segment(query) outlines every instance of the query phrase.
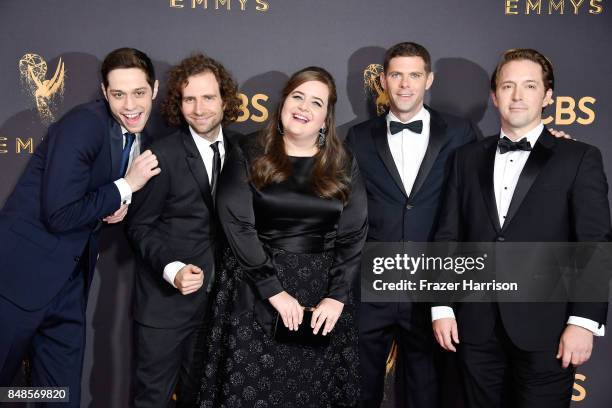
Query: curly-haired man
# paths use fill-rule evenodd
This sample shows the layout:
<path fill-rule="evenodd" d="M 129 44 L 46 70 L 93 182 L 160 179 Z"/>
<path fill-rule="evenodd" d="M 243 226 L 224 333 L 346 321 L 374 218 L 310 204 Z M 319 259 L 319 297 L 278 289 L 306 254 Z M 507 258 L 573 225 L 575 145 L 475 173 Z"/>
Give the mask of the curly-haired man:
<path fill-rule="evenodd" d="M 180 398 L 190 392 L 194 376 L 190 375 L 197 327 L 201 322 L 209 291 L 214 279 L 214 253 L 220 238 L 217 233 L 220 229 L 215 225 L 214 202 L 217 180 L 222 168 L 225 155 L 231 147 L 231 141 L 235 136 L 221 126 L 236 120 L 241 109 L 236 84 L 224 67 L 213 59 L 201 54 L 193 54 L 170 69 L 167 85 L 167 94 L 162 106 L 162 112 L 169 123 L 179 129 L 151 146 L 164 171 L 147 187 L 134 196 L 128 223 L 128 235 L 137 253 L 137 276 L 134 302 L 135 372 L 134 407 L 167 406 L 178 381 L 181 387 Z"/>

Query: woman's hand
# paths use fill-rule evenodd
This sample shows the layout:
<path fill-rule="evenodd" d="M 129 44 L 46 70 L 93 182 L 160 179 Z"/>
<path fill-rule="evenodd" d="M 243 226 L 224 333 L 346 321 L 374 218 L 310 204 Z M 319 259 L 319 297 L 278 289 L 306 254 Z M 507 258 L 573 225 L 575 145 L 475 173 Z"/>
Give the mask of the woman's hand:
<path fill-rule="evenodd" d="M 344 306 L 342 302 L 329 298 L 324 298 L 317 306 L 314 311 L 312 316 L 311 325 L 314 334 L 316 335 L 323 324 L 325 323 L 323 330 L 323 335 L 325 336 L 333 329 L 341 314 Z"/>
<path fill-rule="evenodd" d="M 300 323 L 301 325 L 303 318 L 303 308 L 295 298 L 290 295 L 285 291 L 273 296 L 268 299 L 271 304 L 278 312 L 282 319 L 285 326 L 291 330 L 297 331 Z"/>

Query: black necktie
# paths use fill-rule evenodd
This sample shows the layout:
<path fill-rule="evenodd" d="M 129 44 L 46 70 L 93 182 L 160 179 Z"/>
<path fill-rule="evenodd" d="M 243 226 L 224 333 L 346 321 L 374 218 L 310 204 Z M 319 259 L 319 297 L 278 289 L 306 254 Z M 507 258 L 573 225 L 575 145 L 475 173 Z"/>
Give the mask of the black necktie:
<path fill-rule="evenodd" d="M 498 143 L 500 154 L 504 154 L 510 151 L 514 151 L 519 150 L 528 151 L 532 150 L 530 142 L 525 138 L 524 138 L 517 142 L 514 142 L 505 136 L 499 140 Z"/>
<path fill-rule="evenodd" d="M 218 144 L 219 145 L 220 141 L 216 141 L 210 145 L 210 146 L 214 153 L 213 158 L 213 164 L 211 182 L 211 192 L 213 197 L 215 198 L 217 181 L 220 173 L 221 167 L 221 158 Z"/>
<path fill-rule="evenodd" d="M 135 134 L 131 133 L 126 133 L 125 135 L 126 141 L 122 152 L 121 167 L 120 165 L 121 172 L 121 176 L 125 175 L 128 167 L 129 159 L 132 146 L 135 140 Z"/>
<path fill-rule="evenodd" d="M 394 121 L 390 121 L 389 129 L 391 134 L 395 134 L 403 130 L 403 129 L 407 129 L 415 133 L 421 134 L 423 128 L 423 124 L 422 120 L 415 120 L 417 121 L 410 122 L 406 124 L 400 122 Z"/>

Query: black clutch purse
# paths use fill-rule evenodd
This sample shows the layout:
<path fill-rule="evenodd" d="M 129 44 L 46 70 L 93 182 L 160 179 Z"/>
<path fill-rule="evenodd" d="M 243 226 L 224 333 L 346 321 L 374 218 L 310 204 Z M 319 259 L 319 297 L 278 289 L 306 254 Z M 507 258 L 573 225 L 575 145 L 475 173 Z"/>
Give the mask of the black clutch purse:
<path fill-rule="evenodd" d="M 320 328 L 317 334 L 313 334 L 313 330 L 310 325 L 314 308 L 305 308 L 302 324 L 299 325 L 297 331 L 290 331 L 284 324 L 282 319 L 278 313 L 276 315 L 274 326 L 273 336 L 274 340 L 280 343 L 293 344 L 316 347 L 325 347 L 329 345 L 331 333 L 329 333 L 325 336 L 322 335 L 323 327 Z"/>

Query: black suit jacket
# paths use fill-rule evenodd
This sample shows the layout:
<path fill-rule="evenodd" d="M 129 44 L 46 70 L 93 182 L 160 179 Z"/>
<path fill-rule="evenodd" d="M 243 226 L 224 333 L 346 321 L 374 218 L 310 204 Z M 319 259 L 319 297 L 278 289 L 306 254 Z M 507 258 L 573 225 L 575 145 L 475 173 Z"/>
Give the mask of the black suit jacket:
<path fill-rule="evenodd" d="M 207 172 L 189 129 L 185 127 L 150 146 L 158 160 L 161 173 L 149 181 L 146 186 L 135 194 L 129 209 L 127 233 L 137 255 L 137 268 L 134 303 L 134 319 L 140 323 L 148 326 L 162 328 L 176 328 L 188 323 L 198 311 L 203 309 L 207 291 L 211 288 L 214 278 L 214 259 L 215 249 L 222 237 L 222 232 L 217 223 Z M 175 261 L 200 266 L 204 271 L 204 286 L 194 293 L 184 296 L 162 277 L 166 265 Z M 224 145 L 227 155 L 232 148 L 233 140 L 239 136 L 224 129 Z"/>
<path fill-rule="evenodd" d="M 478 143 L 465 146 L 457 151 L 444 196 L 439 226 L 435 238 L 439 241 L 488 242 L 494 241 L 537 242 L 601 242 L 610 240 L 611 232 L 607 182 L 603 170 L 601 154 L 597 148 L 580 142 L 555 138 L 545 129 L 535 144 L 518 181 L 503 228 L 499 224 L 493 184 L 494 163 L 499 135 L 489 137 Z M 569 315 L 584 317 L 603 324 L 606 320 L 607 303 L 562 303 L 498 303 L 499 311 L 504 327 L 511 339 L 519 348 L 530 351 L 555 348 Z M 489 303 L 456 303 L 455 308 L 461 341 L 476 344 L 486 341 L 494 329 L 497 305 Z"/>
<path fill-rule="evenodd" d="M 357 159 L 360 171 L 366 185 L 368 200 L 368 216 L 369 222 L 368 241 L 396 242 L 407 241 L 425 242 L 432 238 L 434 226 L 439 209 L 440 198 L 449 159 L 457 148 L 476 139 L 476 132 L 469 121 L 438 112 L 426 106 L 431 118 L 429 143 L 410 195 L 406 193 L 388 145 L 386 119 L 385 115 L 366 121 L 351 128 L 347 136 L 346 143 Z"/>

